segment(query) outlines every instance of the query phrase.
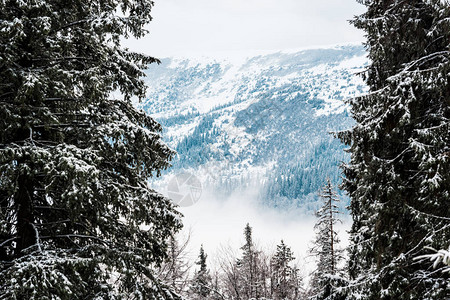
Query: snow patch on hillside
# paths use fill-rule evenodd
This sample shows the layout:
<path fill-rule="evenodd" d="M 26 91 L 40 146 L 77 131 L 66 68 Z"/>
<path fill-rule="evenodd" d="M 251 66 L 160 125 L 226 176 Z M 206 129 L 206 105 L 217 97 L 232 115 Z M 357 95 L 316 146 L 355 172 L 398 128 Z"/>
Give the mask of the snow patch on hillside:
<path fill-rule="evenodd" d="M 336 47 L 311 50 L 268 52 L 252 55 L 241 53 L 223 57 L 171 58 L 163 59 L 163 64 L 149 68 L 147 81 L 150 86 L 148 100 L 140 105 L 152 116 L 163 124 L 164 138 L 179 154 L 171 169 L 163 175 L 160 184 L 178 172 L 192 172 L 206 187 L 223 188 L 220 193 L 225 194 L 255 182 L 260 186 L 264 185 L 271 194 L 269 201 L 279 201 L 275 205 L 288 207 L 292 203 L 303 203 L 303 197 L 307 197 L 307 210 L 313 210 L 317 186 L 321 185 L 322 176 L 332 176 L 337 184 L 340 172 L 337 164 L 346 159 L 338 141 L 333 141 L 328 132 L 347 128 L 352 125 L 344 100 L 360 95 L 367 90 L 362 79 L 354 74 L 363 70 L 368 61 L 363 47 L 352 46 Z"/>

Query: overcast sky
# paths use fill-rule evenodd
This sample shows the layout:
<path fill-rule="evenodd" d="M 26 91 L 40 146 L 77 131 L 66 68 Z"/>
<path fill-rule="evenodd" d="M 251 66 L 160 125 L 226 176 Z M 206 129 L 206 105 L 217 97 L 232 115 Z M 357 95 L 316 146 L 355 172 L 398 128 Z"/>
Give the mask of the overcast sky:
<path fill-rule="evenodd" d="M 155 6 L 153 10 L 153 20 L 149 27 L 150 32 L 148 36 L 138 41 L 128 41 L 124 44 L 135 50 L 159 57 L 175 56 L 208 55 L 218 52 L 260 50 L 279 50 L 338 44 L 363 41 L 363 34 L 348 23 L 348 20 L 364 11 L 364 7 L 353 0 L 155 0 Z"/>

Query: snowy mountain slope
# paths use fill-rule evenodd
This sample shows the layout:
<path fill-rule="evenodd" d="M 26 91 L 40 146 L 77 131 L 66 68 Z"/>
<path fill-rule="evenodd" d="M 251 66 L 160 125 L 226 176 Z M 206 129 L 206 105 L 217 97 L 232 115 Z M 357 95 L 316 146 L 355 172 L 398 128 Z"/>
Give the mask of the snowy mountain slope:
<path fill-rule="evenodd" d="M 151 66 L 146 79 L 149 89 L 148 100 L 138 105 L 162 123 L 164 130 L 164 138 L 178 153 L 172 169 L 156 183 L 163 184 L 174 174 L 186 170 L 196 175 L 205 188 L 218 192 L 225 197 L 237 190 L 255 188 L 260 200 L 268 205 L 281 207 L 304 206 L 306 210 L 313 208 L 317 190 L 329 176 L 336 185 L 339 180 L 339 163 L 348 159 L 341 144 L 327 132 L 348 128 L 353 124 L 343 100 L 360 94 L 366 89 L 362 81 L 357 75 L 367 62 L 364 49 L 360 46 L 343 46 L 332 48 L 273 53 L 247 57 L 243 56 L 230 59 L 205 58 L 197 59 L 167 58 L 158 66 Z"/>

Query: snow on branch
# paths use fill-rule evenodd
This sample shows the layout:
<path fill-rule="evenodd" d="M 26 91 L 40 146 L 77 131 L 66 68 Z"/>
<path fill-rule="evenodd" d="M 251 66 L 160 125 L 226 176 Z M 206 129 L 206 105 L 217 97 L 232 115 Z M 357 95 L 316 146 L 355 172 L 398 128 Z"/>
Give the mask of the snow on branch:
<path fill-rule="evenodd" d="M 443 266 L 442 271 L 443 273 L 447 272 L 450 273 L 450 244 L 448 248 L 449 249 L 443 249 L 437 250 L 431 247 L 426 247 L 424 248 L 435 252 L 431 254 L 422 255 L 414 258 L 414 260 L 424 260 L 429 259 L 433 264 L 433 269 L 435 269 L 441 265 L 439 264 L 444 264 L 444 268 Z"/>

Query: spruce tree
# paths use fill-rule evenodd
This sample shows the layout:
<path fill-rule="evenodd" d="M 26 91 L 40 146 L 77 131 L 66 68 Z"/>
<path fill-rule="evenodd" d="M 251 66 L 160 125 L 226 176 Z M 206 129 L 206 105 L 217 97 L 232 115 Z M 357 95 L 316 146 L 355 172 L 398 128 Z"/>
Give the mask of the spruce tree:
<path fill-rule="evenodd" d="M 300 281 L 298 273 L 298 268 L 292 265 L 292 261 L 296 259 L 295 258 L 290 248 L 281 240 L 280 245 L 277 245 L 277 249 L 275 254 L 272 258 L 271 262 L 272 278 L 271 278 L 274 291 L 273 295 L 275 300 L 290 299 L 294 300 L 298 299 L 299 293 L 299 289 Z"/>
<path fill-rule="evenodd" d="M 322 206 L 316 213 L 317 221 L 314 227 L 316 235 L 312 249 L 310 250 L 311 254 L 315 256 L 317 260 L 317 267 L 313 274 L 310 285 L 311 289 L 309 293 L 312 299 L 337 299 L 341 296 L 337 295 L 335 287 L 336 283 L 336 279 L 341 273 L 338 265 L 342 258 L 342 251 L 337 247 L 340 240 L 336 230 L 335 226 L 340 220 L 338 217 L 339 211 L 337 205 L 340 201 L 335 192 L 329 178 L 327 181 L 319 195 L 323 202 Z"/>
<path fill-rule="evenodd" d="M 145 94 L 145 85 L 141 78 L 147 65 L 158 60 L 120 47 L 120 38 L 132 36 L 138 38 L 145 34 L 144 25 L 151 20 L 152 2 L 143 0 L 67 1 L 26 1 L 0 1 L 0 257 L 0 299 L 166 299 L 176 297 L 153 275 L 152 266 L 160 264 L 166 254 L 167 238 L 181 227 L 180 219 L 171 202 L 150 188 L 147 180 L 169 166 L 169 161 L 174 154 L 160 139 L 161 126 L 148 116 L 134 108 L 131 103 L 131 97 L 142 98 Z M 111 94 L 116 91 L 123 96 L 111 100 Z"/>
<path fill-rule="evenodd" d="M 192 299 L 208 299 L 208 297 L 211 293 L 212 287 L 211 288 L 212 281 L 211 277 L 207 268 L 206 260 L 207 256 L 203 249 L 203 245 L 201 245 L 200 252 L 198 257 L 198 261 L 195 263 L 199 266 L 199 270 L 196 273 L 192 282 L 191 288 L 192 292 Z"/>
<path fill-rule="evenodd" d="M 368 94 L 349 101 L 357 124 L 350 130 L 339 134 L 340 138 L 350 146 L 351 162 L 343 166 L 345 178 L 343 187 L 351 197 L 351 214 L 353 218 L 350 249 L 349 274 L 352 280 L 350 298 L 379 299 L 445 299 L 449 293 L 449 274 L 435 270 L 425 261 L 414 261 L 415 257 L 429 253 L 426 247 L 437 249 L 446 249 L 450 240 L 449 218 L 450 214 L 450 53 L 450 3 L 446 0 L 413 0 L 409 1 L 377 0 L 359 1 L 367 7 L 367 11 L 353 20 L 354 25 L 366 32 L 366 45 L 371 63 L 364 75 L 370 90 Z"/>
<path fill-rule="evenodd" d="M 240 248 L 243 252 L 241 258 L 237 260 L 237 267 L 240 274 L 239 278 L 240 290 L 240 295 L 245 299 L 259 298 L 262 294 L 263 284 L 260 279 L 259 264 L 259 251 L 257 251 L 253 241 L 252 234 L 252 227 L 247 223 L 244 230 L 245 244 Z"/>

